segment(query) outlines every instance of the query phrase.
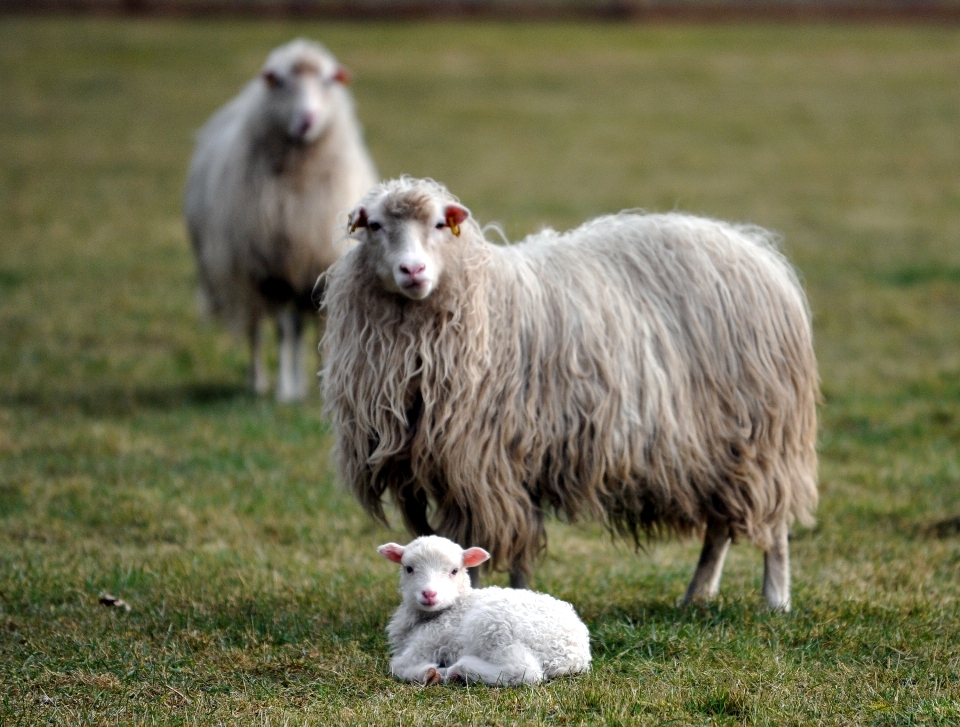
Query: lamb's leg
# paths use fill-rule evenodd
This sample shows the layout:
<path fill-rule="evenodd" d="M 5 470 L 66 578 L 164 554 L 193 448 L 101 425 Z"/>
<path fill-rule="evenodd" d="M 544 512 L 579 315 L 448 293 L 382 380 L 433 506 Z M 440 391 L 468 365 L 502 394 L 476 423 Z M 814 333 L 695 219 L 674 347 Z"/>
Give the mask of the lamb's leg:
<path fill-rule="evenodd" d="M 302 377 L 302 319 L 298 311 L 289 308 L 281 311 L 277 316 L 278 331 L 280 340 L 279 355 L 279 369 L 276 396 L 278 401 L 285 402 L 290 402 L 302 399 L 305 394 Z"/>
<path fill-rule="evenodd" d="M 395 657 L 391 662 L 391 673 L 403 681 L 428 685 L 438 684 L 443 678 L 443 674 L 438 669 L 439 665 L 435 662 L 425 661 L 412 662 L 404 660 L 400 657 Z"/>
<path fill-rule="evenodd" d="M 536 684 L 543 680 L 543 669 L 539 662 L 525 646 L 516 645 L 505 649 L 499 656 L 503 661 L 492 662 L 473 655 L 464 655 L 446 670 L 445 682 L 461 680 L 469 683 L 482 682 L 489 685 L 514 686 L 522 684 Z"/>
<path fill-rule="evenodd" d="M 247 331 L 250 354 L 250 363 L 248 373 L 248 384 L 253 392 L 260 396 L 267 393 L 270 386 L 263 355 L 261 328 L 261 318 L 259 309 L 254 309 L 249 312 L 247 320 Z"/>
<path fill-rule="evenodd" d="M 708 522 L 704 538 L 704 544 L 695 573 L 681 602 L 686 605 L 695 599 L 712 597 L 718 593 L 723 564 L 731 542 L 730 528 L 727 524 L 710 518 Z"/>
<path fill-rule="evenodd" d="M 766 551 L 764 559 L 765 565 L 763 592 L 771 609 L 787 612 L 791 611 L 788 529 L 784 521 L 773 528 L 771 547 Z"/>

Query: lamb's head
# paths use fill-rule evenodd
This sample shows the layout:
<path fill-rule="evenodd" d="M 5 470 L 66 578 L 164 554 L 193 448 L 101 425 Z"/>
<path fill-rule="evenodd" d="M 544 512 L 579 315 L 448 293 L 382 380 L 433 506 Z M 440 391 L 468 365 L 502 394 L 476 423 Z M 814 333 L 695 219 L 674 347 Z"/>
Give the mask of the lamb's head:
<path fill-rule="evenodd" d="M 400 294 L 412 300 L 423 300 L 430 296 L 440 283 L 445 263 L 452 259 L 452 247 L 461 243 L 462 226 L 471 215 L 444 186 L 431 180 L 415 180 L 406 177 L 379 184 L 371 190 L 349 216 L 349 231 L 361 244 L 373 264 L 377 278 L 386 292 Z"/>
<path fill-rule="evenodd" d="M 465 550 L 450 540 L 437 536 L 422 536 L 405 546 L 392 543 L 379 546 L 378 552 L 387 559 L 401 565 L 400 578 L 400 587 L 404 604 L 425 612 L 434 612 L 446 609 L 453 605 L 460 596 L 469 591 L 471 587 L 467 568 L 479 565 L 491 557 L 483 548 L 473 547 Z"/>
<path fill-rule="evenodd" d="M 261 71 L 260 77 L 265 88 L 269 121 L 272 127 L 284 132 L 291 141 L 306 144 L 316 141 L 327 127 L 332 115 L 337 85 L 349 83 L 349 74 L 322 45 L 309 41 L 298 39 L 276 49 L 269 55 Z"/>

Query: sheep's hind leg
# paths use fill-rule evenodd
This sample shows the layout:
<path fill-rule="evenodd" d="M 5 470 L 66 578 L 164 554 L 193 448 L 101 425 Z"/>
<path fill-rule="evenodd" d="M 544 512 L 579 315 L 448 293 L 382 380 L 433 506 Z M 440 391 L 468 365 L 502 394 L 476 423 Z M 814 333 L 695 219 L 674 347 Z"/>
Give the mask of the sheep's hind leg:
<path fill-rule="evenodd" d="M 248 373 L 248 384 L 253 392 L 260 396 L 267 393 L 270 386 L 265 364 L 263 352 L 261 329 L 261 319 L 259 310 L 254 310 L 249 313 L 247 321 L 247 331 L 250 354 L 250 363 Z"/>
<path fill-rule="evenodd" d="M 790 592 L 790 576 L 788 530 L 786 523 L 782 522 L 773 528 L 771 547 L 766 551 L 764 559 L 765 564 L 763 592 L 771 609 L 787 612 L 791 611 Z"/>
<path fill-rule="evenodd" d="M 291 402 L 300 400 L 304 398 L 306 391 L 303 379 L 302 347 L 303 343 L 303 323 L 301 314 L 296 309 L 284 309 L 277 316 L 277 322 L 280 341 L 279 356 L 279 369 L 276 396 L 277 400 L 283 402 Z"/>
<path fill-rule="evenodd" d="M 714 597 L 718 592 L 724 561 L 731 543 L 730 527 L 725 523 L 711 518 L 708 522 L 704 538 L 704 543 L 695 573 L 681 602 L 687 604 L 696 599 Z"/>

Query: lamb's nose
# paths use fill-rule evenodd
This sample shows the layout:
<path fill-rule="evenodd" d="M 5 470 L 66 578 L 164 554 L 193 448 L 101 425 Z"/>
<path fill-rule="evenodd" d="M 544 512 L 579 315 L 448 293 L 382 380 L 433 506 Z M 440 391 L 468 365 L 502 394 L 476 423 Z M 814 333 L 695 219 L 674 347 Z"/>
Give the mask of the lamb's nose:
<path fill-rule="evenodd" d="M 426 600 L 432 600 L 437 597 L 437 592 L 432 590 L 428 591 L 429 590 L 423 590 L 422 594 Z"/>
<path fill-rule="evenodd" d="M 400 271 L 405 274 L 412 277 L 421 273 L 425 270 L 425 263 L 417 261 L 419 262 L 408 263 L 404 263 L 399 266 Z"/>

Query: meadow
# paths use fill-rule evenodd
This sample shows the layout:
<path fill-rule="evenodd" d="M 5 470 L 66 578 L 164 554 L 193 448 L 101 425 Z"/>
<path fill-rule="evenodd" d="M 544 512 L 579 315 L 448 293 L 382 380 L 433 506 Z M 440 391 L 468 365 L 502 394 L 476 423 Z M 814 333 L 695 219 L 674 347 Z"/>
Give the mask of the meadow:
<path fill-rule="evenodd" d="M 746 25 L 325 24 L 1 18 L 0 23 L 0 724 L 338 725 L 551 724 L 946 725 L 960 723 L 960 76 L 960 30 L 928 26 Z M 684 609 L 675 606 L 696 563 L 698 544 L 665 540 L 635 551 L 594 524 L 549 523 L 550 546 L 533 585 L 572 602 L 590 627 L 595 661 L 590 675 L 523 689 L 419 688 L 391 680 L 383 628 L 398 600 L 395 567 L 375 555 L 375 545 L 407 535 L 373 524 L 336 482 L 327 457 L 332 438 L 316 392 L 300 406 L 282 406 L 246 394 L 244 345 L 196 310 L 194 268 L 180 213 L 180 195 L 196 128 L 256 72 L 269 49 L 298 34 L 323 40 L 355 74 L 354 91 L 372 153 L 385 177 L 405 173 L 442 179 L 483 222 L 499 221 L 513 240 L 548 224 L 563 229 L 596 214 L 627 208 L 683 210 L 764 225 L 779 232 L 810 296 L 823 386 L 819 524 L 793 533 L 794 613 L 770 614 L 761 607 L 762 555 L 744 543 L 733 548 L 716 602 Z M 106 592 L 125 600 L 130 610 L 99 605 Z"/>

